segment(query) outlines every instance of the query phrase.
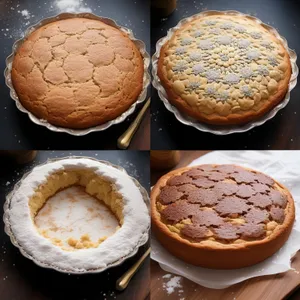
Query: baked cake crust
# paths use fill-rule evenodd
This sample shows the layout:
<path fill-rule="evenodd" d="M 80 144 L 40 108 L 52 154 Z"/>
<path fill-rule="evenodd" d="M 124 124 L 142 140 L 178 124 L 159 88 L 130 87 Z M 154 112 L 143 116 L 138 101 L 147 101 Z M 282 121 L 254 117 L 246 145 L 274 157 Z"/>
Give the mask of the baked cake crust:
<path fill-rule="evenodd" d="M 292 228 L 295 217 L 295 210 L 292 196 L 284 186 L 264 174 L 248 169 L 233 165 L 202 165 L 182 168 L 172 171 L 161 177 L 153 188 L 151 194 L 151 208 L 152 228 L 155 235 L 159 241 L 170 253 L 188 263 L 199 266 L 217 269 L 230 269 L 246 267 L 260 262 L 269 257 L 281 248 L 288 238 Z M 235 184 L 228 170 L 236 170 Z M 164 187 L 172 188 L 171 183 L 175 190 L 163 191 Z M 184 173 L 184 177 L 177 177 Z M 229 186 L 223 185 L 225 181 Z M 217 171 L 219 167 L 222 171 Z M 186 175 L 188 171 L 190 175 Z"/>
<path fill-rule="evenodd" d="M 57 126 L 78 129 L 87 128 L 102 124 L 119 116 L 124 112 L 136 101 L 142 90 L 144 69 L 143 59 L 139 51 L 127 34 L 100 21 L 83 18 L 73 18 L 53 22 L 43 26 L 31 33 L 16 52 L 13 62 L 11 77 L 14 88 L 22 105 L 37 117 Z"/>
<path fill-rule="evenodd" d="M 246 17 L 219 14 L 215 15 L 197 17 L 180 27 L 166 43 L 161 48 L 157 72 L 162 84 L 166 91 L 169 101 L 181 111 L 198 120 L 206 123 L 218 125 L 241 124 L 251 121 L 264 115 L 284 99 L 287 92 L 292 70 L 289 55 L 280 40 L 261 25 Z"/>

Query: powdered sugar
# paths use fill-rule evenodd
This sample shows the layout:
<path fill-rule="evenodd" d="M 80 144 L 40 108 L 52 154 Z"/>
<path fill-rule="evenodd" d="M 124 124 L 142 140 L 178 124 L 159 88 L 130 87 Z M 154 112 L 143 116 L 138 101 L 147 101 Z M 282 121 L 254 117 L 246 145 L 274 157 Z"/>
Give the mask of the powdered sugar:
<path fill-rule="evenodd" d="M 29 14 L 28 10 L 24 10 L 20 11 L 17 11 L 23 15 L 21 16 L 23 16 L 28 19 L 29 17 L 30 19 L 30 12 Z"/>
<path fill-rule="evenodd" d="M 164 283 L 163 282 L 163 287 L 164 289 L 168 294 L 169 295 L 173 293 L 176 289 L 180 289 L 182 290 L 179 290 L 183 292 L 181 283 L 180 282 L 182 278 L 183 277 L 177 276 L 173 276 L 173 278 L 171 274 L 167 274 L 162 277 L 165 279 L 171 279 Z"/>
<path fill-rule="evenodd" d="M 22 4 L 18 4 L 10 7 L 11 14 L 18 14 L 22 20 L 21 28 L 20 26 L 14 27 L 7 23 L 6 26 L 10 26 L 10 33 L 7 33 L 5 29 L 2 29 L 1 32 L 4 37 L 12 39 L 19 38 L 23 36 L 25 30 L 29 25 L 33 24 L 42 19 L 51 15 L 51 16 L 55 14 L 66 12 L 73 13 L 79 13 L 83 12 L 92 13 L 93 9 L 87 6 L 87 3 L 83 2 L 83 0 L 57 0 L 53 1 L 53 5 L 48 5 L 50 4 L 46 2 L 40 3 L 39 7 L 40 11 L 38 16 L 35 16 L 29 9 L 29 7 Z"/>
<path fill-rule="evenodd" d="M 105 205 L 88 194 L 80 187 L 74 186 L 63 190 L 48 199 L 48 200 L 39 212 L 35 218 L 36 226 L 44 231 L 49 238 L 55 238 L 61 240 L 65 248 L 73 250 L 68 243 L 68 239 L 71 238 L 78 240 L 84 235 L 88 234 L 92 242 L 96 242 L 101 238 L 110 236 L 115 233 L 116 229 L 119 225 L 117 219 Z"/>
<path fill-rule="evenodd" d="M 140 191 L 131 179 L 126 173 L 105 164 L 86 158 L 78 159 L 65 159 L 39 166 L 34 168 L 32 172 L 23 180 L 20 186 L 14 193 L 10 203 L 10 208 L 6 213 L 5 221 L 7 226 L 25 252 L 32 256 L 43 265 L 52 266 L 58 269 L 75 273 L 83 272 L 87 270 L 103 268 L 129 255 L 142 242 L 146 242 L 148 235 L 148 229 L 150 224 L 150 220 L 148 210 L 144 202 Z M 33 195 L 36 188 L 45 181 L 48 176 L 54 172 L 62 170 L 74 169 L 75 168 L 82 168 L 92 170 L 98 175 L 114 183 L 118 191 L 123 197 L 124 209 L 123 207 L 124 222 L 121 228 L 113 235 L 108 238 L 97 248 L 70 252 L 64 251 L 60 248 L 54 245 L 47 239 L 41 236 L 37 231 L 31 219 L 28 199 Z"/>
<path fill-rule="evenodd" d="M 61 11 L 77 13 L 75 12 L 92 12 L 92 9 L 84 5 L 83 1 L 81 0 L 58 0 L 55 2 L 56 7 Z"/>

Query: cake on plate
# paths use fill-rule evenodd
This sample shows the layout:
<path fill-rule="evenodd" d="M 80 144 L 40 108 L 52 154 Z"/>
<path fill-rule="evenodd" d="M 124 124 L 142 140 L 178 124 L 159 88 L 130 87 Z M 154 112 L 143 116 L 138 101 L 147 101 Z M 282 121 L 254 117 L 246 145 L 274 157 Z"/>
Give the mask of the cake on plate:
<path fill-rule="evenodd" d="M 264 115 L 283 100 L 288 90 L 291 73 L 291 66 L 289 54 L 280 39 L 263 25 L 246 16 L 217 14 L 202 16 L 195 16 L 189 21 L 182 24 L 162 47 L 159 56 L 157 73 L 168 97 L 168 101 L 183 113 L 199 121 L 211 124 L 222 125 L 244 124 Z"/>
<path fill-rule="evenodd" d="M 171 254 L 188 263 L 199 266 L 217 269 L 232 269 L 250 266 L 265 260 L 281 248 L 289 237 L 295 218 L 295 210 L 292 196 L 285 187 L 270 177 L 262 173 L 235 165 L 201 165 L 197 166 L 181 168 L 170 172 L 160 178 L 152 190 L 151 197 L 152 228 L 157 239 Z"/>
<path fill-rule="evenodd" d="M 66 158 L 35 167 L 14 189 L 5 212 L 5 222 L 7 230 L 14 244 L 20 248 L 25 255 L 40 265 L 62 271 L 73 273 L 96 272 L 104 269 L 132 255 L 136 252 L 139 246 L 147 241 L 150 222 L 149 214 L 144 193 L 138 183 L 125 172 L 107 163 L 88 158 Z M 109 223 L 113 226 L 108 230 L 109 236 L 101 236 L 100 230 L 96 231 L 88 227 L 94 225 L 93 219 L 108 217 L 112 220 L 112 214 L 116 220 Z M 69 207 L 62 202 L 69 198 L 73 202 L 78 202 L 80 197 L 86 202 L 87 208 L 77 207 L 76 217 L 73 223 L 66 229 L 65 225 L 70 215 Z M 93 214 L 83 226 L 82 219 L 89 214 L 90 210 Z M 56 220 L 53 219 L 53 212 L 56 206 L 61 210 L 56 212 Z M 100 202 L 105 209 L 99 210 L 96 202 Z M 93 236 L 81 230 L 92 231 Z M 53 198 L 52 206 L 47 204 Z M 62 231 L 61 238 L 56 234 Z M 56 196 L 61 193 L 60 197 Z"/>
<path fill-rule="evenodd" d="M 116 118 L 128 109 L 138 98 L 143 88 L 144 65 L 142 56 L 137 47 L 125 32 L 99 21 L 85 18 L 70 18 L 56 21 L 45 25 L 32 32 L 17 50 L 13 60 L 11 77 L 14 88 L 22 105 L 30 112 L 40 119 L 57 126 L 76 129 L 83 129 L 99 125 Z"/>

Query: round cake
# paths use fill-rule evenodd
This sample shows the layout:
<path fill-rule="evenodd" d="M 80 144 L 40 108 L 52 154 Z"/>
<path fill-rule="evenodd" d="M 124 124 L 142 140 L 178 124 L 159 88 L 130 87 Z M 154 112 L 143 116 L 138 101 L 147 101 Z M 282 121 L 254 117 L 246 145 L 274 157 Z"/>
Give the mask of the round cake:
<path fill-rule="evenodd" d="M 196 16 L 190 21 L 182 25 L 162 47 L 159 56 L 157 73 L 168 97 L 169 102 L 178 108 L 182 112 L 202 122 L 218 125 L 241 124 L 251 121 L 265 114 L 284 99 L 287 92 L 291 75 L 291 66 L 289 54 L 279 39 L 270 31 L 252 19 L 244 16 L 216 14 L 205 16 Z"/>
<path fill-rule="evenodd" d="M 143 87 L 144 62 L 141 54 L 131 39 L 122 31 L 97 20 L 82 18 L 73 18 L 53 22 L 43 26 L 31 33 L 17 50 L 13 61 L 11 77 L 14 88 L 22 105 L 37 117 L 54 125 L 68 128 L 81 129 L 99 125 L 116 118 L 128 109 L 138 99 Z"/>
<path fill-rule="evenodd" d="M 173 255 L 191 264 L 208 268 L 221 269 L 230 269 L 246 267 L 260 262 L 269 257 L 282 247 L 288 238 L 292 228 L 295 217 L 295 210 L 292 196 L 286 188 L 268 176 L 256 171 L 233 165 L 202 165 L 198 166 L 181 168 L 171 172 L 160 178 L 152 190 L 151 197 L 152 229 L 159 242 Z"/>
<path fill-rule="evenodd" d="M 107 164 L 88 158 L 69 158 L 47 163 L 36 167 L 26 176 L 14 190 L 6 211 L 4 220 L 14 243 L 29 257 L 43 266 L 50 267 L 57 270 L 77 273 L 101 270 L 133 254 L 142 243 L 147 241 L 150 222 L 149 212 L 143 198 L 143 192 L 127 173 Z M 114 228 L 110 229 L 110 235 L 93 238 L 86 232 L 82 232 L 80 236 L 75 236 L 77 227 L 82 226 L 80 222 L 84 215 L 88 215 L 88 210 L 93 210 L 90 218 L 85 222 L 91 226 L 94 219 L 102 219 L 110 214 L 115 216 L 116 221 L 112 222 Z M 68 196 L 73 203 L 79 201 L 82 196 L 84 201 L 92 203 L 93 207 L 87 207 L 85 212 L 79 211 L 84 209 L 77 207 L 77 218 L 67 230 L 64 226 L 70 216 L 69 207 L 60 206 L 57 215 L 60 220 L 61 227 L 57 226 L 58 222 L 50 215 L 48 222 L 51 228 L 47 228 L 42 223 L 49 211 L 53 209 Z M 95 210 L 97 205 L 97 201 L 107 208 L 102 214 Z M 48 203 L 52 197 L 60 193 L 64 193 L 61 197 L 52 202 L 52 208 Z M 63 238 L 54 237 L 53 232 L 62 231 Z M 77 196 L 68 195 L 74 188 Z"/>

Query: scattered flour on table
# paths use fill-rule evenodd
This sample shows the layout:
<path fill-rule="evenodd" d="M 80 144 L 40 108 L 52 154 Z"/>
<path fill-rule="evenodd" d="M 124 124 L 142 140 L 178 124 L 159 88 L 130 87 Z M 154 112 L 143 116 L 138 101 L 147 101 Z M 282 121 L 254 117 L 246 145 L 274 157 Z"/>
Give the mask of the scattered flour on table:
<path fill-rule="evenodd" d="M 182 286 L 180 282 L 182 278 L 183 277 L 177 276 L 172 276 L 171 274 L 167 274 L 163 276 L 164 279 L 168 279 L 168 281 L 163 283 L 163 288 L 168 294 L 169 295 L 175 292 L 176 289 L 178 289 L 180 294 L 184 292 L 183 291 Z M 182 299 L 184 300 L 184 298 L 180 298 Z"/>
<path fill-rule="evenodd" d="M 24 10 L 20 11 L 17 11 L 22 14 L 22 16 L 26 18 L 27 19 L 31 18 L 30 17 L 30 14 L 28 10 Z"/>
<path fill-rule="evenodd" d="M 124 162 L 122 159 L 118 159 L 117 165 L 121 166 L 122 167 L 128 172 L 130 176 L 134 177 L 136 179 L 140 179 L 140 175 L 139 172 L 134 164 L 129 161 Z"/>
<path fill-rule="evenodd" d="M 92 9 L 88 7 L 84 4 L 82 0 L 56 0 L 55 3 L 55 4 L 60 11 L 73 12 L 92 12 Z"/>
<path fill-rule="evenodd" d="M 13 14 L 18 14 L 22 21 L 20 26 L 14 26 L 8 22 L 7 24 L 3 23 L 2 28 L 0 31 L 0 38 L 3 37 L 7 39 L 18 39 L 24 36 L 25 29 L 27 29 L 29 25 L 35 24 L 38 21 L 52 15 L 61 13 L 65 12 L 74 13 L 83 13 L 81 12 L 92 13 L 92 8 L 87 6 L 87 3 L 82 0 L 54 0 L 50 6 L 48 2 L 44 2 L 44 5 L 48 8 L 42 8 L 42 2 L 39 2 L 40 11 L 38 16 L 34 15 L 26 4 L 18 4 L 10 7 L 10 12 Z M 5 30 L 4 26 L 10 27 Z"/>

